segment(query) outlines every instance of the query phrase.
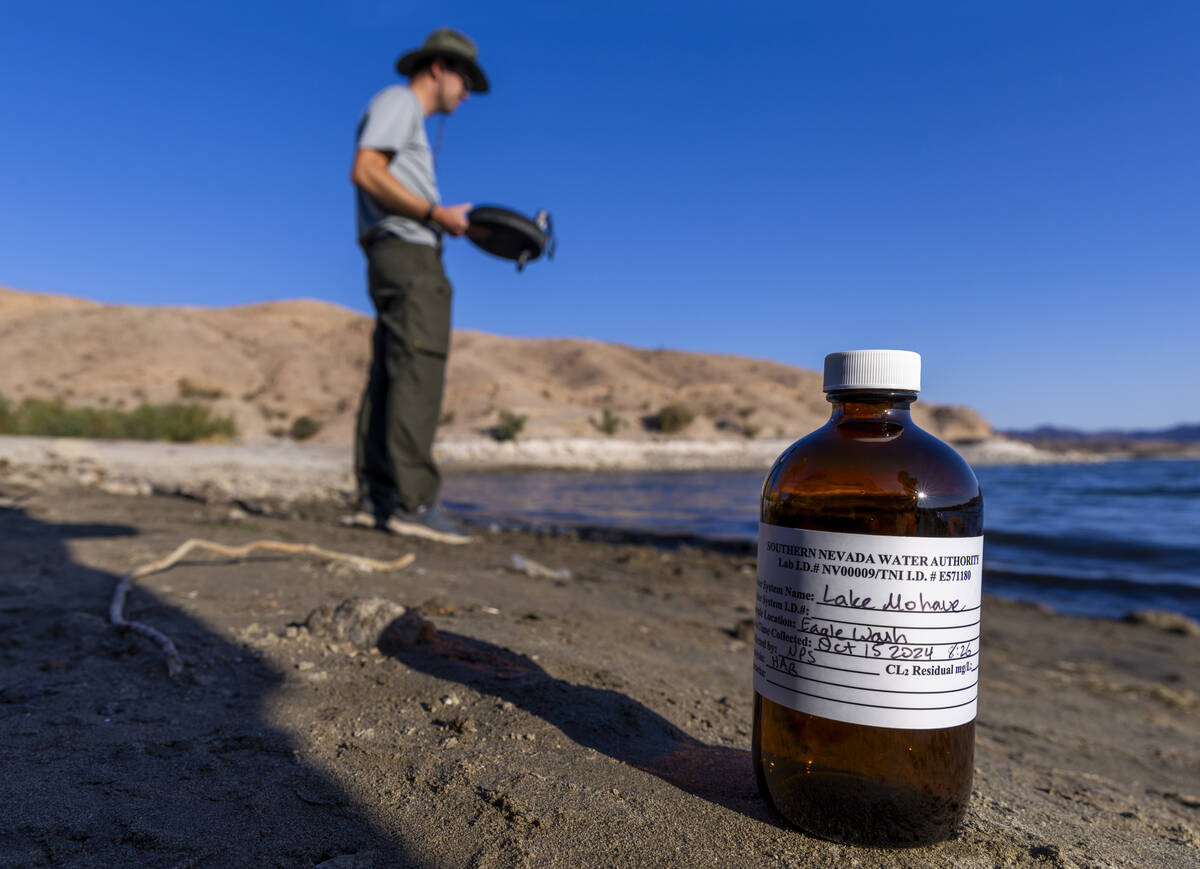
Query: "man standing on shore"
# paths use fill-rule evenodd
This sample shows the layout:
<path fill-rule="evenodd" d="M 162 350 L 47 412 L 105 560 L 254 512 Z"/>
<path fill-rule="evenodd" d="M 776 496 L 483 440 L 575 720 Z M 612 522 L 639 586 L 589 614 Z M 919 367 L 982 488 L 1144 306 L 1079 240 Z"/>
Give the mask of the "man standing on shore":
<path fill-rule="evenodd" d="M 398 58 L 396 70 L 409 78 L 409 85 L 391 85 L 373 96 L 360 123 L 351 179 L 356 188 L 358 238 L 368 262 L 368 289 L 377 313 L 370 371 L 360 407 L 356 440 L 355 463 L 359 499 L 353 523 L 451 542 L 464 542 L 469 538 L 436 508 L 440 476 L 431 451 L 440 413 L 450 335 L 451 287 L 440 261 L 443 235 L 462 236 L 466 231 L 471 203 L 441 206 L 424 120 L 432 114 L 452 114 L 471 92 L 487 93 L 490 85 L 476 60 L 477 48 L 467 36 L 450 29 L 438 29 L 420 47 Z"/>

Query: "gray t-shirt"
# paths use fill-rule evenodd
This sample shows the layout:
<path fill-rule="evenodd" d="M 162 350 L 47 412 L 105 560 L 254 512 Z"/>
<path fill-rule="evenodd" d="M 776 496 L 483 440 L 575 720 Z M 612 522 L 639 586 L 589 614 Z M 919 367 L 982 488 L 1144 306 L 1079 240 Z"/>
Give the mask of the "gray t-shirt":
<path fill-rule="evenodd" d="M 433 203 L 441 204 L 434 172 L 433 158 L 424 127 L 424 110 L 412 91 L 405 85 L 397 84 L 385 88 L 372 98 L 360 122 L 357 137 L 357 148 L 368 148 L 392 154 L 387 170 L 400 183 L 412 192 Z M 407 241 L 437 247 L 440 243 L 440 231 L 420 221 L 389 212 L 386 207 L 356 187 L 357 230 L 360 242 L 381 232 L 389 232 Z"/>

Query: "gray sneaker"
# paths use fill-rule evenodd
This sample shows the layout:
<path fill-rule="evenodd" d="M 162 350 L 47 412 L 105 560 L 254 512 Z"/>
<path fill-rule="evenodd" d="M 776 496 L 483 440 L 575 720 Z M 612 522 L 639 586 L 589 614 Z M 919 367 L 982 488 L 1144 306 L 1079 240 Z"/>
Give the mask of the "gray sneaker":
<path fill-rule="evenodd" d="M 463 544 L 473 541 L 466 531 L 439 511 L 436 507 L 422 507 L 413 512 L 396 510 L 387 516 L 383 527 L 391 533 L 405 535 L 422 537 L 447 544 Z"/>
<path fill-rule="evenodd" d="M 390 511 L 380 509 L 369 497 L 363 497 L 357 501 L 351 513 L 342 517 L 340 521 L 343 525 L 378 529 L 382 530 L 386 528 L 386 524 Z"/>

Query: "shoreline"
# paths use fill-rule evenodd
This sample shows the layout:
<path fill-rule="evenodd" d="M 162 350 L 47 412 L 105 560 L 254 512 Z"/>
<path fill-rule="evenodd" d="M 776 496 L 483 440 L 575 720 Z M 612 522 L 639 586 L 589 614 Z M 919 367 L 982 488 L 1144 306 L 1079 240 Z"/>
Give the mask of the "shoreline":
<path fill-rule="evenodd" d="M 272 494 L 284 500 L 295 500 L 299 491 L 350 492 L 353 488 L 351 446 L 336 444 L 307 444 L 289 441 L 217 444 L 181 443 L 0 435 L 0 466 L 19 472 L 29 469 L 67 473 L 84 482 L 90 477 L 122 482 L 134 491 L 185 485 L 223 490 L 233 497 L 262 497 Z M 766 470 L 794 439 L 716 440 L 580 438 L 532 438 L 501 442 L 482 437 L 435 442 L 434 454 L 446 473 L 487 471 L 560 470 L 594 472 L 640 470 Z M 953 445 L 971 465 L 1080 463 L 1106 461 L 1105 457 L 1081 452 L 1053 452 L 997 437 L 991 440 Z"/>
<path fill-rule="evenodd" d="M 436 443 L 435 454 L 448 470 L 517 470 L 530 469 L 599 471 L 614 470 L 760 470 L 767 471 L 779 455 L 797 439 L 744 439 L 700 440 L 692 439 L 630 440 L 590 437 L 586 438 L 533 438 L 502 442 L 491 439 L 452 440 Z M 982 441 L 951 443 L 971 465 L 1081 463 L 1105 461 L 1105 457 L 1082 451 L 1051 451 L 1006 438 L 994 438 Z"/>
<path fill-rule="evenodd" d="M 0 481 L 30 491 L 61 485 L 77 485 L 120 496 L 170 495 L 209 504 L 224 504 L 240 515 L 288 515 L 299 505 L 327 504 L 342 510 L 351 502 L 354 484 L 348 447 L 277 442 L 253 445 L 227 444 L 189 444 L 0 436 Z M 787 446 L 773 442 L 617 441 L 609 439 L 559 439 L 501 443 L 480 439 L 438 445 L 447 474 L 520 473 L 535 470 L 559 470 L 582 473 L 634 470 L 761 470 L 765 473 L 776 452 Z M 480 528 L 624 545 L 687 547 L 729 555 L 753 555 L 752 538 L 622 527 L 602 522 L 566 522 L 484 514 L 463 520 Z M 1042 464 L 1048 455 L 1031 451 L 1022 444 L 1000 440 L 973 445 L 975 464 L 987 464 L 1016 457 Z M 1086 613 L 1087 607 L 1076 608 L 1035 592 L 1009 591 L 1008 599 L 1038 601 L 1065 613 Z M 1119 620 L 1141 609 L 1132 598 L 1108 618 Z M 1165 608 L 1161 612 L 1188 626 L 1188 614 Z M 596 443 L 609 451 L 598 457 Z"/>

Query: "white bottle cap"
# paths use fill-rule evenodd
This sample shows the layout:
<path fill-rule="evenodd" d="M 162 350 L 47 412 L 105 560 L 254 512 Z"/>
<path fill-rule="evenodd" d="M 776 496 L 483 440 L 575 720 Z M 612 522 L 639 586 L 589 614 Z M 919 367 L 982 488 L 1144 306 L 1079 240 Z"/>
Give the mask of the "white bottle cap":
<path fill-rule="evenodd" d="M 914 351 L 873 349 L 837 352 L 826 356 L 824 362 L 824 391 L 852 389 L 878 389 L 892 391 L 918 392 L 920 388 L 920 355 Z"/>

